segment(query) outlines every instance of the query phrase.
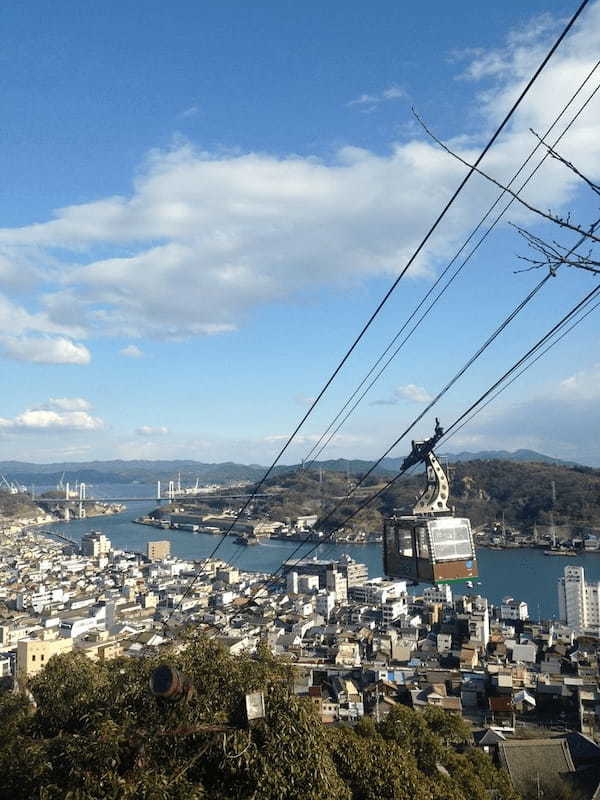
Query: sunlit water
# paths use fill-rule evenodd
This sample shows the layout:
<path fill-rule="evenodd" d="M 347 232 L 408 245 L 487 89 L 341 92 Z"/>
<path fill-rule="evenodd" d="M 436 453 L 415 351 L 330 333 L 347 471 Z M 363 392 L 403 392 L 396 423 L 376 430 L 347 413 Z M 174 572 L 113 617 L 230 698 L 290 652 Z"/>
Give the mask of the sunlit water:
<path fill-rule="evenodd" d="M 557 582 L 567 564 L 575 564 L 585 566 L 587 580 L 600 580 L 600 554 L 588 554 L 576 557 L 545 557 L 542 551 L 526 549 L 498 551 L 479 548 L 477 554 L 480 576 L 473 590 L 497 604 L 506 594 L 528 603 L 531 618 L 553 618 L 558 615 Z M 162 530 L 134 523 L 132 519 L 144 515 L 157 506 L 154 501 L 127 502 L 127 511 L 113 516 L 103 516 L 46 526 L 77 540 L 91 530 L 100 530 L 107 535 L 115 547 L 144 552 L 148 541 L 161 539 L 171 541 L 173 554 L 185 558 L 200 559 L 208 555 L 221 539 L 217 536 L 187 531 Z M 243 570 L 269 572 L 273 571 L 297 549 L 298 542 L 269 541 L 264 544 L 248 547 L 239 547 L 230 536 L 220 544 L 217 556 L 227 561 L 234 560 Z M 382 575 L 381 546 L 377 544 L 361 545 L 321 545 L 311 554 L 319 558 L 333 559 L 347 553 L 357 560 L 367 564 L 370 577 Z M 152 497 L 157 489 L 154 485 L 100 485 L 87 493 L 98 498 L 119 497 Z M 294 558 L 300 557 L 314 545 L 304 545 Z M 458 584 L 453 591 L 461 591 Z"/>

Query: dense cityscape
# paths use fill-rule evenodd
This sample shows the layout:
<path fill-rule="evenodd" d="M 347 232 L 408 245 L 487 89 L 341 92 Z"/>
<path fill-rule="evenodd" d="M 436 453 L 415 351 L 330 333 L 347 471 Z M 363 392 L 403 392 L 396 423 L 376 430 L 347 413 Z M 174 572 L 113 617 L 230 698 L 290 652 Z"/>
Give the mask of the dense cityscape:
<path fill-rule="evenodd" d="M 169 540 L 148 540 L 144 554 L 116 548 L 102 531 L 90 531 L 77 543 L 52 531 L 47 513 L 31 519 L 5 519 L 0 554 L 0 673 L 5 687 L 24 688 L 56 656 L 76 653 L 100 665 L 121 658 L 152 660 L 184 644 L 191 629 L 234 657 L 251 656 L 262 646 L 294 668 L 293 693 L 312 705 L 317 718 L 325 725 L 355 725 L 365 717 L 379 722 L 400 705 L 419 712 L 432 707 L 460 717 L 469 727 L 473 743 L 509 770 L 513 787 L 525 792 L 533 774 L 543 774 L 545 783 L 572 773 L 576 782 L 600 754 L 600 715 L 600 581 L 586 582 L 584 568 L 567 564 L 556 587 L 560 619 L 536 620 L 523 600 L 507 596 L 496 606 L 476 592 L 473 582 L 412 587 L 404 580 L 368 576 L 368 567 L 347 555 L 338 559 L 300 558 L 286 562 L 281 576 L 275 580 L 267 573 L 247 572 L 218 558 L 197 560 L 174 557 Z M 255 537 L 260 549 L 262 537 L 274 532 L 293 540 L 315 541 L 316 516 L 303 515 L 284 526 L 254 519 L 233 530 L 234 536 Z M 167 506 L 140 521 L 164 530 L 173 526 L 198 532 L 198 516 L 184 516 L 176 498 L 166 497 Z M 233 508 L 207 520 L 203 535 L 219 535 L 237 518 Z M 233 492 L 232 487 L 212 486 L 204 492 Z M 493 537 L 482 535 L 484 544 L 495 546 Z"/>
<path fill-rule="evenodd" d="M 0 418 L 0 800 L 600 800 L 600 218 L 600 0 L 546 0 L 436 3 L 195 0 L 87 3 L 35 0 L 3 8 L 0 228 L 0 356 L 4 388 Z"/>

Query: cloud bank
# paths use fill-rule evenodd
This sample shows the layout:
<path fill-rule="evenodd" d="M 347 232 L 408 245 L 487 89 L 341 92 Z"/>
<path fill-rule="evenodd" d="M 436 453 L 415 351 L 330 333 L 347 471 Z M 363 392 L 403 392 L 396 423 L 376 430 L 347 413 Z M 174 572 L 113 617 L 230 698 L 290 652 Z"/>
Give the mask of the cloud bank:
<path fill-rule="evenodd" d="M 51 220 L 23 227 L 0 230 L 0 281 L 7 294 L 0 301 L 0 344 L 8 357 L 40 363 L 88 364 L 91 352 L 75 339 L 93 336 L 140 336 L 172 339 L 229 332 L 242 324 L 247 314 L 265 304 L 324 287 L 348 287 L 374 277 L 396 275 L 464 173 L 464 169 L 421 137 L 391 144 L 385 155 L 354 147 L 343 147 L 330 159 L 252 152 L 235 155 L 204 152 L 187 143 L 150 154 L 135 179 L 131 193 L 58 209 Z M 558 51 L 505 136 L 486 158 L 486 168 L 501 179 L 511 172 L 531 147 L 530 125 L 541 131 L 593 64 L 600 46 L 600 4 L 587 11 L 585 21 Z M 545 17 L 530 27 L 528 35 L 512 35 L 502 50 L 472 54 L 462 74 L 469 80 L 483 82 L 477 101 L 481 115 L 480 133 L 454 143 L 466 158 L 474 158 L 489 132 L 489 123 L 506 110 L 546 48 L 555 21 Z M 465 194 L 411 274 L 422 275 L 434 270 L 477 217 L 492 191 L 477 178 Z M 565 156 L 576 154 L 592 177 L 600 174 L 600 107 L 594 101 L 564 143 Z M 551 163 L 540 172 L 527 197 L 559 209 L 573 198 L 576 183 L 568 172 Z M 8 296 L 19 275 L 37 279 L 26 306 Z M 366 94 L 350 102 L 360 107 L 397 98 L 401 90 L 393 85 L 376 95 Z M 135 358 L 133 344 L 121 353 Z M 58 261 L 57 252 L 71 254 Z"/>
<path fill-rule="evenodd" d="M 102 428 L 104 424 L 102 420 L 90 414 L 91 405 L 84 398 L 54 398 L 41 405 L 24 411 L 13 418 L 0 418 L 0 432 L 16 433 L 32 431 L 38 433 L 46 431 L 96 431 Z"/>

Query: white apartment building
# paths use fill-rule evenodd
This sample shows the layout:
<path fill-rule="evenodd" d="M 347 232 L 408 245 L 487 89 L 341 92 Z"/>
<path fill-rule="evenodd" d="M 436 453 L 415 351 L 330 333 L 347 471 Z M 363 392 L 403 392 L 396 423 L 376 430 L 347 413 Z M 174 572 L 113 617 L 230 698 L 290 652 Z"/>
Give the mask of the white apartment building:
<path fill-rule="evenodd" d="M 501 620 L 519 620 L 523 621 L 528 619 L 529 613 L 527 603 L 515 601 L 513 597 L 504 597 L 501 603 Z"/>
<path fill-rule="evenodd" d="M 451 605 L 453 600 L 452 590 L 450 585 L 441 583 L 441 584 L 436 585 L 425 588 L 423 592 L 424 601 L 427 603 L 441 603 L 447 605 Z"/>
<path fill-rule="evenodd" d="M 399 598 L 406 594 L 406 590 L 407 586 L 406 581 L 395 581 L 385 580 L 381 578 L 375 578 L 361 582 L 353 586 L 349 587 L 349 595 L 354 602 L 375 605 L 385 603 L 390 600 Z"/>
<path fill-rule="evenodd" d="M 81 548 L 83 555 L 90 557 L 96 557 L 108 555 L 112 547 L 110 540 L 102 532 L 91 532 L 91 533 L 84 535 L 81 540 Z"/>
<path fill-rule="evenodd" d="M 407 596 L 405 595 L 399 598 L 389 599 L 381 605 L 382 621 L 384 625 L 389 625 L 391 624 L 402 616 L 407 614 L 408 608 Z"/>
<path fill-rule="evenodd" d="M 560 619 L 573 629 L 598 631 L 600 627 L 600 581 L 586 583 L 583 567 L 575 566 L 565 566 L 564 571 L 564 576 L 558 580 L 558 598 Z"/>
<path fill-rule="evenodd" d="M 336 598 L 336 602 L 342 605 L 347 603 L 348 597 L 348 582 L 346 576 L 340 573 L 336 570 L 328 570 L 326 574 L 326 587 L 335 593 Z"/>
<path fill-rule="evenodd" d="M 38 614 L 47 606 L 58 603 L 62 603 L 65 599 L 62 587 L 48 589 L 42 586 L 38 591 L 24 590 L 16 592 L 16 610 L 23 611 L 31 606 Z"/>
<path fill-rule="evenodd" d="M 336 599 L 335 592 L 324 589 L 325 590 L 320 590 L 316 596 L 316 612 L 322 616 L 328 622 L 335 607 Z"/>

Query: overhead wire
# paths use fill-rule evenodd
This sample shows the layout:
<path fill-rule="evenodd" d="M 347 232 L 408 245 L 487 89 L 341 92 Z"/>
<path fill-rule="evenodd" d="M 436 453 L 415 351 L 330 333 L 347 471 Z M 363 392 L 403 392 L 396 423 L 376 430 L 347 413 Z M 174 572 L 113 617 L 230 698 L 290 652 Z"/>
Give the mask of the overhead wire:
<path fill-rule="evenodd" d="M 590 1 L 583 0 L 566 24 L 553 44 L 498 126 L 485 146 L 429 228 L 398 275 L 380 301 L 301 419 L 278 452 L 274 460 L 256 485 L 248 498 L 239 510 L 235 518 L 223 533 L 209 555 L 204 558 L 202 565 L 165 621 L 165 626 L 177 611 L 201 575 L 206 564 L 214 557 L 241 517 L 283 456 L 301 428 L 350 357 L 399 284 L 402 279 L 430 239 L 465 186 L 500 135 L 554 54 Z"/>
<path fill-rule="evenodd" d="M 503 189 L 450 261 L 375 362 L 318 439 L 306 454 L 302 462 L 304 468 L 310 468 L 323 452 L 399 353 L 430 312 L 496 226 L 517 198 L 512 196 L 448 280 L 410 330 L 344 416 L 339 424 L 331 431 L 338 421 L 383 360 L 466 247 L 507 192 Z M 559 113 L 508 183 L 507 189 L 512 185 L 538 150 L 543 146 L 543 142 L 556 126 L 596 71 L 600 65 L 599 59 Z M 556 147 L 584 111 L 600 89 L 598 84 L 552 144 L 552 149 Z M 544 155 L 515 193 L 519 195 L 550 156 L 547 149 Z"/>
<path fill-rule="evenodd" d="M 576 327 L 580 324 L 594 311 L 600 307 L 600 301 L 596 302 L 570 326 L 535 357 L 531 362 L 526 365 L 515 375 L 493 394 L 486 402 L 481 404 L 478 408 L 450 433 L 444 436 L 443 442 L 446 443 L 468 424 L 510 386 L 549 351 L 561 341 Z"/>
<path fill-rule="evenodd" d="M 390 452 L 438 401 L 469 367 L 488 347 L 544 285 L 552 277 L 556 277 L 557 269 L 552 270 L 538 282 L 531 292 L 522 300 L 496 329 L 486 341 L 426 407 L 361 478 L 355 487 L 342 502 L 347 502 L 354 492 L 373 472 Z M 562 326 L 583 304 L 587 304 L 596 292 L 600 291 L 600 287 L 596 287 L 564 318 L 529 351 L 498 381 L 467 410 L 450 428 L 446 429 L 446 436 L 467 415 L 505 380 L 514 370 L 519 368 L 532 353 L 545 343 L 549 336 L 553 335 L 558 326 Z M 565 260 L 569 259 L 586 240 L 584 233 L 571 247 L 565 256 Z M 338 504 L 319 522 L 322 524 L 338 511 L 342 504 Z M 590 226 L 589 230 L 593 233 L 600 225 L 600 218 Z M 292 556 L 296 554 L 302 545 L 300 545 L 293 551 Z"/>
<path fill-rule="evenodd" d="M 303 459 L 303 468 L 309 468 L 320 455 L 367 394 L 431 310 L 516 199 L 512 196 L 507 203 L 452 275 L 427 309 L 359 397 L 313 458 L 308 461 L 314 450 L 323 440 L 324 436 L 338 419 L 397 340 L 410 321 L 441 280 L 506 192 L 502 190 L 480 221 L 432 286 L 377 360 L 317 442 Z M 542 139 L 548 136 L 600 66 L 600 60 L 598 60 L 551 124 Z M 600 89 L 599 83 L 573 116 L 551 146 L 555 148 L 584 111 Z M 507 185 L 510 187 L 543 143 L 539 140 Z M 547 151 L 517 191 L 517 195 L 526 187 L 550 155 Z M 238 563 L 242 557 L 241 552 L 233 556 L 232 563 Z"/>
<path fill-rule="evenodd" d="M 508 380 L 484 402 L 479 405 L 473 412 L 456 427 L 456 422 L 448 429 L 440 440 L 445 444 L 451 439 L 508 388 L 562 340 L 600 306 L 600 301 L 592 303 L 600 294 L 600 287 L 597 287 L 585 297 L 583 302 L 578 305 L 576 314 L 572 317 L 570 312 L 569 319 L 575 318 L 575 321 L 558 335 L 559 331 L 564 327 L 569 320 L 565 320 L 561 322 L 558 329 L 552 334 L 555 338 L 531 360 L 523 362 L 525 365 Z M 332 546 L 336 543 L 332 542 L 326 545 L 326 549 Z M 586 306 L 591 306 L 586 312 Z"/>
<path fill-rule="evenodd" d="M 581 309 L 587 306 L 592 300 L 600 295 L 600 285 L 587 294 L 574 306 L 548 331 L 462 414 L 449 427 L 440 441 L 446 440 L 457 426 L 480 404 L 496 391 L 498 387 L 522 367 L 528 359 L 551 340 L 553 336 L 569 323 Z M 401 468 L 396 475 L 389 480 L 379 489 L 363 501 L 326 535 L 325 539 L 317 542 L 293 564 L 289 566 L 292 557 L 289 557 L 273 572 L 268 580 L 259 583 L 253 592 L 253 600 L 261 590 L 261 584 L 267 592 L 277 580 L 277 575 L 284 566 L 289 571 L 342 529 L 365 508 L 397 482 L 408 470 Z M 533 359 L 526 369 L 531 368 L 537 359 Z M 565 330 L 561 338 L 565 337 L 569 331 Z M 570 331 L 576 326 L 572 324 Z M 546 352 L 551 348 L 547 347 Z"/>

